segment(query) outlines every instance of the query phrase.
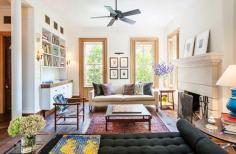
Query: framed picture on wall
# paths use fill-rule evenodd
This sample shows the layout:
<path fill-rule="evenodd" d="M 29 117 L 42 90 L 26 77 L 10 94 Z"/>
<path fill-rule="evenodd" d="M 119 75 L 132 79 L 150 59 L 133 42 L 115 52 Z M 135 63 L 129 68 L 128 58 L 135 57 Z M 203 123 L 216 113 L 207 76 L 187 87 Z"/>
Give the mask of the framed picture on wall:
<path fill-rule="evenodd" d="M 118 58 L 116 57 L 110 57 L 110 68 L 118 68 Z"/>
<path fill-rule="evenodd" d="M 128 69 L 120 69 L 120 79 L 128 79 Z"/>
<path fill-rule="evenodd" d="M 206 54 L 207 52 L 208 47 L 208 43 L 210 32 L 210 30 L 208 30 L 198 35 L 196 39 L 195 47 L 194 51 L 194 55 Z"/>
<path fill-rule="evenodd" d="M 194 46 L 195 37 L 191 37 L 193 38 L 190 38 L 185 41 L 184 50 L 184 55 L 182 56 L 187 57 L 193 56 L 193 52 Z"/>
<path fill-rule="evenodd" d="M 120 57 L 120 68 L 128 68 L 128 57 Z"/>
<path fill-rule="evenodd" d="M 118 69 L 110 69 L 110 79 L 118 79 Z"/>

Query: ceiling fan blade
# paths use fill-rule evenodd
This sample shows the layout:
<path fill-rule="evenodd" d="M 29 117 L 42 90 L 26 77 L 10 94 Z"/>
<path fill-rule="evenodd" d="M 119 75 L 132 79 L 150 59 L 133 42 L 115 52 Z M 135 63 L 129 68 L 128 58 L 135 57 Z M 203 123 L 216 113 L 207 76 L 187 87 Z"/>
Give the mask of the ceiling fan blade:
<path fill-rule="evenodd" d="M 141 14 L 141 11 L 138 9 L 136 9 L 134 10 L 122 13 L 123 16 L 130 16 L 138 14 Z"/>
<path fill-rule="evenodd" d="M 112 15 L 116 15 L 118 14 L 114 11 L 116 10 L 112 10 L 114 9 L 110 6 L 104 6 Z"/>
<path fill-rule="evenodd" d="M 91 19 L 102 18 L 108 18 L 112 16 L 98 16 L 96 17 L 91 17 Z"/>
<path fill-rule="evenodd" d="M 130 24 L 135 24 L 136 22 L 136 21 L 123 17 L 124 18 L 118 18 L 122 21 Z"/>
<path fill-rule="evenodd" d="M 115 19 L 111 19 L 111 20 L 107 26 L 108 27 L 113 25 L 115 21 Z"/>

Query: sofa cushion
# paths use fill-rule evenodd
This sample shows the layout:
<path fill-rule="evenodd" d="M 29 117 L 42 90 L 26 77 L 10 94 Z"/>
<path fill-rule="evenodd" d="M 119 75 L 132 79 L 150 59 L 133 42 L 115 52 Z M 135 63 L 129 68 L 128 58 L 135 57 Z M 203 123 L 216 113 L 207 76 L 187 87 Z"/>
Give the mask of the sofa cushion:
<path fill-rule="evenodd" d="M 124 85 L 123 94 L 126 95 L 134 95 L 135 85 L 136 84 L 126 84 Z"/>
<path fill-rule="evenodd" d="M 156 99 L 152 96 L 148 95 L 124 95 L 124 101 L 153 101 Z"/>
<path fill-rule="evenodd" d="M 150 83 L 144 83 L 143 88 L 143 94 L 146 95 L 152 95 L 152 89 L 153 83 L 152 82 Z"/>
<path fill-rule="evenodd" d="M 113 89 L 112 93 L 113 95 L 116 94 L 123 94 L 123 85 L 112 85 L 112 91 Z"/>
<path fill-rule="evenodd" d="M 102 87 L 102 84 L 91 83 L 93 84 L 94 91 L 94 95 L 97 96 L 105 95 L 104 94 Z"/>
<path fill-rule="evenodd" d="M 167 132 L 169 133 L 162 133 L 140 134 L 130 134 L 108 135 L 103 135 L 102 134 L 100 143 L 99 154 L 151 154 L 160 154 L 183 153 L 187 154 L 188 153 L 193 153 L 191 149 L 185 142 L 179 133 Z"/>
<path fill-rule="evenodd" d="M 106 102 L 117 101 L 115 102 L 119 101 L 122 101 L 124 99 L 123 95 L 118 94 L 116 95 L 102 96 L 97 96 L 93 98 L 93 101 L 98 102 Z"/>
<path fill-rule="evenodd" d="M 112 95 L 112 86 L 109 82 L 108 84 L 102 84 L 102 88 L 105 96 Z"/>
<path fill-rule="evenodd" d="M 208 137 L 199 130 L 192 126 L 187 120 L 181 119 L 177 121 L 177 127 L 180 133 L 186 142 L 190 145 L 192 149 L 196 150 L 196 146 L 198 142 L 202 139 L 206 138 Z"/>

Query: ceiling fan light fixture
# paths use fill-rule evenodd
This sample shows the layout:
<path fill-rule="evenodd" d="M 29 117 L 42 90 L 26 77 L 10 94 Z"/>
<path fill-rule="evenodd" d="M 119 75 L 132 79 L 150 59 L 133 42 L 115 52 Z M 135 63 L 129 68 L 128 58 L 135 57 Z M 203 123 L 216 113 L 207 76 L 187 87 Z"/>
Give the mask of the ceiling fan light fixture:
<path fill-rule="evenodd" d="M 119 20 L 126 23 L 131 24 L 135 24 L 136 22 L 136 21 L 126 18 L 127 16 L 131 16 L 139 14 L 141 14 L 141 11 L 138 9 L 130 10 L 132 11 L 123 12 L 117 9 L 117 0 L 115 0 L 115 9 L 114 9 L 110 6 L 106 6 L 106 5 L 104 6 L 110 14 L 109 16 L 105 16 L 91 17 L 92 19 L 99 18 L 112 18 L 107 26 L 108 27 L 112 26 L 116 20 Z"/>

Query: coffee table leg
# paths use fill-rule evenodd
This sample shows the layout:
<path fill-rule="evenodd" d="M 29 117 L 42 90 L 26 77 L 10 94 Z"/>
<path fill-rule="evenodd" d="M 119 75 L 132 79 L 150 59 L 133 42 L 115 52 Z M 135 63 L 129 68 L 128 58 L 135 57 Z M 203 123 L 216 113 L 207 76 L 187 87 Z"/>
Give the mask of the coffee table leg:
<path fill-rule="evenodd" d="M 151 131 L 151 117 L 149 117 L 149 131 Z"/>
<path fill-rule="evenodd" d="M 106 132 L 107 130 L 107 118 L 109 117 L 106 117 L 106 124 L 105 128 L 106 126 Z"/>

